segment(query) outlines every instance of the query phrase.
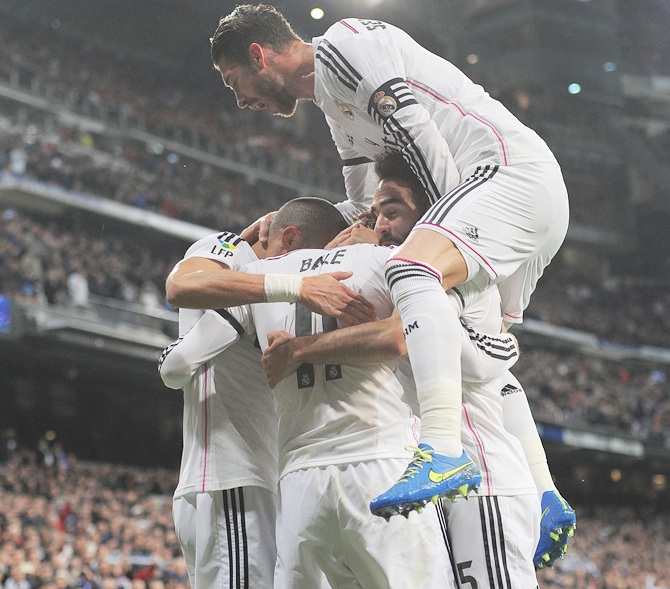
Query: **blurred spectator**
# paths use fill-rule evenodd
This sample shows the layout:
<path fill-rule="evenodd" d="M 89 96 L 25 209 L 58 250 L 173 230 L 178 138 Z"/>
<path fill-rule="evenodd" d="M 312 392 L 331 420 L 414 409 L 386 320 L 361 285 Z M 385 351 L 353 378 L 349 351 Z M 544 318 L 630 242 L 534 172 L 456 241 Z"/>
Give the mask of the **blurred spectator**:
<path fill-rule="evenodd" d="M 162 289 L 168 271 L 181 256 L 186 246 L 175 240 L 167 245 L 160 239 L 149 240 L 141 249 L 134 247 L 132 237 L 121 231 L 106 230 L 104 238 L 97 234 L 94 227 L 89 227 L 91 233 L 78 228 L 80 223 L 66 219 L 62 221 L 45 221 L 31 218 L 29 214 L 12 210 L 7 214 L 8 209 L 0 219 L 0 293 L 16 296 L 36 302 L 54 304 L 70 303 L 86 307 L 88 303 L 87 287 L 90 294 L 134 303 L 138 301 L 140 285 L 144 283 L 147 302 L 153 308 L 163 308 L 164 293 Z M 28 279 L 20 261 L 27 250 L 36 258 L 30 263 L 48 269 L 41 279 Z M 65 279 L 68 268 L 72 268 L 72 273 Z M 69 286 L 75 287 L 71 294 Z"/>
<path fill-rule="evenodd" d="M 3 585 L 3 589 L 33 589 L 32 585 L 26 578 L 25 570 L 23 564 L 15 565 L 11 568 L 10 573 Z"/>
<path fill-rule="evenodd" d="M 58 267 L 50 268 L 47 271 L 43 286 L 43 290 L 46 301 L 49 304 L 60 304 L 64 303 L 67 296 L 67 285 L 62 268 Z"/>
<path fill-rule="evenodd" d="M 10 427 L 3 430 L 2 435 L 0 439 L 2 444 L 0 448 L 0 465 L 8 462 L 13 458 L 18 448 L 18 443 L 15 429 Z"/>
<path fill-rule="evenodd" d="M 11 149 L 9 159 L 9 170 L 10 174 L 20 177 L 26 173 L 27 161 L 27 154 L 25 148 L 21 143 L 17 143 L 17 145 Z"/>
<path fill-rule="evenodd" d="M 144 281 L 140 287 L 139 292 L 138 300 L 142 305 L 146 311 L 150 311 L 164 308 L 163 301 L 164 297 L 162 297 L 158 288 L 152 280 L 149 279 Z"/>
<path fill-rule="evenodd" d="M 70 304 L 75 307 L 83 309 L 88 307 L 89 303 L 89 287 L 87 274 L 82 263 L 74 260 L 71 271 L 67 278 L 67 285 Z"/>

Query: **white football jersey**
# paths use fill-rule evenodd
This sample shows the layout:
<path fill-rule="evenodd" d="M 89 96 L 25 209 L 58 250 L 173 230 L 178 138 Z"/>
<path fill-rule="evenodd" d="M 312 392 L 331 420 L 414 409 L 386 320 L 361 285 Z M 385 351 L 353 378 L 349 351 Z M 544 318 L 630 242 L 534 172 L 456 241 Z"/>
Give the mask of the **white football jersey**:
<path fill-rule="evenodd" d="M 524 125 L 499 102 L 452 64 L 422 47 L 401 29 L 381 21 L 350 18 L 342 20 L 331 26 L 324 35 L 313 39 L 315 54 L 315 103 L 325 113 L 335 143 L 344 162 L 345 183 L 349 200 L 340 210 L 349 215 L 370 206 L 371 193 L 365 194 L 365 173 L 368 167 L 358 165 L 390 151 L 400 151 L 424 186 L 433 203 L 473 172 L 477 167 L 489 164 L 502 166 L 533 162 L 557 162 L 546 144 L 535 132 Z"/>
<path fill-rule="evenodd" d="M 183 449 L 179 481 L 175 494 L 175 498 L 190 493 L 229 489 L 244 486 L 259 486 L 275 493 L 277 485 L 277 421 L 272 393 L 266 383 L 260 363 L 260 351 L 254 336 L 244 334 L 235 344 L 209 361 L 200 364 L 193 377 L 184 387 Z M 234 270 L 239 270 L 246 264 L 258 259 L 249 244 L 233 233 L 224 232 L 208 236 L 194 243 L 186 252 L 185 258 L 198 257 L 219 261 Z M 180 335 L 186 334 L 204 313 L 200 310 L 183 309 L 179 311 Z M 216 343 L 202 341 L 202 358 L 208 357 L 208 345 Z"/>
<path fill-rule="evenodd" d="M 394 375 L 394 365 L 379 365 L 372 367 L 303 364 L 296 373 L 282 380 L 275 389 L 277 413 L 279 417 L 279 445 L 280 477 L 299 469 L 317 466 L 341 464 L 383 458 L 407 458 L 406 445 L 417 445 L 417 420 L 402 399 L 402 388 Z M 253 273 L 279 273 L 309 275 L 337 271 L 353 271 L 353 276 L 343 282 L 375 304 L 378 318 L 390 317 L 393 309 L 383 274 L 383 265 L 389 255 L 390 249 L 368 244 L 361 244 L 333 250 L 303 250 L 249 264 L 244 270 Z M 278 303 L 251 305 L 251 315 L 261 346 L 267 347 L 267 333 L 283 329 L 294 335 L 308 335 L 337 328 L 337 321 L 310 312 L 300 304 Z"/>
<path fill-rule="evenodd" d="M 461 439 L 464 447 L 473 461 L 479 466 L 482 477 L 482 482 L 479 489 L 479 495 L 536 495 L 537 491 L 521 442 L 504 428 L 502 407 L 505 382 L 501 377 L 490 381 L 475 383 L 463 382 L 463 401 Z"/>
<path fill-rule="evenodd" d="M 511 368 L 518 358 L 517 350 L 510 347 L 512 343 L 510 334 L 498 334 L 502 320 L 500 294 L 494 286 L 481 291 L 469 282 L 449 291 L 451 302 L 456 306 L 467 336 L 463 343 L 462 365 L 463 393 L 461 432 L 461 440 L 466 451 L 480 469 L 482 476 L 482 483 L 479 489 L 479 495 L 522 495 L 536 493 L 534 481 L 520 442 L 504 428 L 502 405 L 505 381 L 501 378 Z M 408 360 L 399 364 L 400 379 L 405 391 L 405 400 L 419 414 L 415 385 Z"/>

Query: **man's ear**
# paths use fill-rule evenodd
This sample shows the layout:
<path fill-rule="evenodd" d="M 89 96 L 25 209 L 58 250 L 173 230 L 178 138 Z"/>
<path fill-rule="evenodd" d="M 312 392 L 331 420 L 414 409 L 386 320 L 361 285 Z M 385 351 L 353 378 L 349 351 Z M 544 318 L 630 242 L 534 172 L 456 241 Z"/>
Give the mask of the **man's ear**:
<path fill-rule="evenodd" d="M 260 44 L 256 43 L 252 43 L 249 47 L 249 54 L 252 66 L 255 70 L 259 70 L 265 67 L 265 52 L 263 48 Z"/>
<path fill-rule="evenodd" d="M 296 226 L 288 226 L 282 231 L 281 238 L 281 247 L 284 252 L 288 252 L 301 248 L 303 241 L 302 235 Z"/>

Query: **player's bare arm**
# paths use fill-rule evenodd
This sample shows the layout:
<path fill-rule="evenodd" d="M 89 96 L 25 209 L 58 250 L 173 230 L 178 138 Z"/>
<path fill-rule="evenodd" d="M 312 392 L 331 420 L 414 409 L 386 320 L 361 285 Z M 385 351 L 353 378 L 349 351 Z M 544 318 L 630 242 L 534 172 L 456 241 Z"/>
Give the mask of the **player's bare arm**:
<path fill-rule="evenodd" d="M 294 337 L 286 332 L 273 332 L 268 335 L 269 347 L 264 351 L 262 362 L 266 378 L 270 387 L 274 388 L 279 381 L 294 373 L 301 364 L 306 363 L 319 365 L 338 364 L 353 366 L 371 366 L 394 361 L 406 355 L 406 348 L 399 316 L 395 314 L 390 318 L 309 336 Z"/>
<path fill-rule="evenodd" d="M 335 237 L 334 239 L 325 246 L 325 249 L 332 249 L 360 243 L 364 243 L 379 244 L 379 236 L 374 230 L 367 227 L 360 223 L 354 223 Z"/>
<path fill-rule="evenodd" d="M 216 309 L 265 301 L 264 279 L 263 275 L 253 275 L 230 269 L 225 265 L 211 259 L 194 257 L 185 259 L 178 263 L 169 275 L 166 281 L 166 294 L 168 302 L 174 307 L 179 308 L 208 309 Z"/>
<path fill-rule="evenodd" d="M 294 373 L 301 364 L 306 363 L 319 365 L 338 364 L 353 366 L 366 366 L 395 361 L 408 355 L 399 315 L 396 310 L 393 315 L 387 319 L 308 336 L 295 337 L 285 332 L 274 332 L 268 335 L 269 346 L 263 353 L 262 362 L 265 375 L 270 387 L 274 388 L 279 381 Z M 461 335 L 463 341 L 462 350 L 462 367 L 464 381 L 477 382 L 494 379 L 510 369 L 518 360 L 519 352 L 518 343 L 513 335 L 504 331 L 496 335 L 481 334 L 464 325 Z"/>
<path fill-rule="evenodd" d="M 256 275 L 229 269 L 224 264 L 205 258 L 189 258 L 178 263 L 168 277 L 166 283 L 166 294 L 168 302 L 176 308 L 217 309 L 240 305 L 267 302 L 265 275 Z M 375 316 L 374 304 L 339 281 L 351 276 L 350 272 L 335 272 L 316 276 L 306 277 L 302 280 L 297 299 L 311 310 L 337 319 L 349 326 L 373 320 Z"/>
<path fill-rule="evenodd" d="M 374 305 L 363 296 L 340 282 L 351 276 L 352 272 L 334 272 L 313 276 L 305 277 L 302 282 L 298 299 L 305 307 L 314 312 L 333 317 L 348 325 L 354 325 L 371 321 L 377 317 Z"/>
<path fill-rule="evenodd" d="M 267 242 L 269 233 L 269 228 L 272 221 L 277 212 L 275 211 L 266 214 L 258 219 L 248 227 L 241 232 L 240 237 L 252 245 L 258 242 Z"/>
<path fill-rule="evenodd" d="M 262 358 L 262 364 L 265 376 L 269 387 L 273 390 L 280 381 L 296 372 L 302 362 L 293 359 L 294 351 L 293 346 L 289 345 L 295 340 L 310 339 L 310 335 L 298 338 L 285 331 L 268 332 L 268 347 L 265 351 Z"/>

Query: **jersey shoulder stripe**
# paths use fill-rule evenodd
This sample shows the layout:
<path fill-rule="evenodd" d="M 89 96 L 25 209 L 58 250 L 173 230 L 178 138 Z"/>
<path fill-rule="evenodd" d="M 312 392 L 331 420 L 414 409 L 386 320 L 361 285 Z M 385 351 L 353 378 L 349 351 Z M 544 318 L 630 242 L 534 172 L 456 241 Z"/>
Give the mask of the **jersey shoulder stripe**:
<path fill-rule="evenodd" d="M 182 336 L 170 344 L 163 350 L 159 359 L 158 366 L 158 370 L 160 374 L 161 369 L 164 362 L 169 353 L 183 340 L 184 336 Z"/>
<path fill-rule="evenodd" d="M 358 85 L 363 78 L 360 74 L 346 59 L 342 54 L 334 45 L 324 38 L 319 44 L 316 51 L 316 58 L 322 62 L 326 67 L 332 71 L 342 84 L 354 92 L 356 91 Z"/>
<path fill-rule="evenodd" d="M 222 243 L 226 243 L 231 245 L 236 246 L 244 240 L 238 235 L 234 233 L 225 231 L 217 235 L 217 239 Z"/>
<path fill-rule="evenodd" d="M 386 120 L 385 125 L 391 132 L 396 141 L 399 148 L 403 151 L 403 155 L 410 165 L 424 187 L 431 203 L 435 203 L 440 199 L 442 195 L 436 184 L 429 167 L 422 152 L 416 145 L 414 139 L 411 135 L 400 123 L 397 119 L 391 117 Z"/>

